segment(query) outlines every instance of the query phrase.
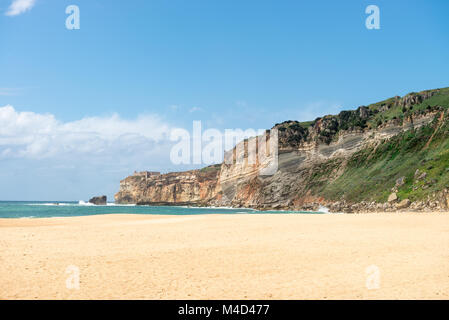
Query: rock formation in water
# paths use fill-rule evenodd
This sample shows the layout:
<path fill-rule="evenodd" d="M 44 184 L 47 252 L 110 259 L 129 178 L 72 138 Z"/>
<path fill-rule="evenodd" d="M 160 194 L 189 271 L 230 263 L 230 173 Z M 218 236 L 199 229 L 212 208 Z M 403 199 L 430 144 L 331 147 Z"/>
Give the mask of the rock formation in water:
<path fill-rule="evenodd" d="M 89 204 L 90 203 L 97 205 L 106 205 L 107 203 L 107 196 L 103 195 L 103 196 L 94 197 L 89 200 Z"/>
<path fill-rule="evenodd" d="M 426 210 L 447 209 L 449 205 L 449 88 L 407 94 L 403 97 L 395 97 L 350 111 L 343 111 L 336 115 L 328 115 L 308 122 L 288 121 L 275 125 L 271 130 L 276 129 L 278 134 L 278 159 L 277 170 L 271 175 L 261 175 L 263 163 L 246 161 L 212 166 L 200 170 L 163 174 L 147 172 L 135 174 L 121 181 L 119 191 L 115 196 L 116 202 L 121 203 L 248 207 L 260 209 L 307 210 L 317 210 L 319 206 L 326 206 L 332 211 L 356 212 L 365 211 L 394 211 L 399 209 Z M 235 157 L 247 157 L 246 147 L 250 144 L 252 138 L 241 142 L 232 151 Z"/>

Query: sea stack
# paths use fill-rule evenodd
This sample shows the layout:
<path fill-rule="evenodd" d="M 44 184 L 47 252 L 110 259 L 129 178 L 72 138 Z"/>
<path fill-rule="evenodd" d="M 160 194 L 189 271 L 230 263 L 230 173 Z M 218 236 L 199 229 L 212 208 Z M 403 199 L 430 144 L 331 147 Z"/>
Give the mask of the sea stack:
<path fill-rule="evenodd" d="M 89 204 L 90 203 L 97 205 L 106 205 L 107 203 L 107 196 L 103 195 L 103 196 L 94 197 L 89 200 Z"/>

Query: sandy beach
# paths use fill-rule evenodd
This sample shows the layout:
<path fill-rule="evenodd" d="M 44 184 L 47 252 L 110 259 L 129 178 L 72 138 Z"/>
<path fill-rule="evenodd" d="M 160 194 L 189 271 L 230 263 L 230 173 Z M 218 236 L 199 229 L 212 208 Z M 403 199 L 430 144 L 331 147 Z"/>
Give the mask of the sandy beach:
<path fill-rule="evenodd" d="M 105 215 L 65 218 L 25 219 L 0 219 L 0 299 L 449 299 L 449 213 L 392 213 L 350 215 L 270 215 L 258 214 L 170 216 L 138 215 Z M 74 279 L 75 270 L 79 270 L 79 288 L 67 285 L 68 279 Z"/>

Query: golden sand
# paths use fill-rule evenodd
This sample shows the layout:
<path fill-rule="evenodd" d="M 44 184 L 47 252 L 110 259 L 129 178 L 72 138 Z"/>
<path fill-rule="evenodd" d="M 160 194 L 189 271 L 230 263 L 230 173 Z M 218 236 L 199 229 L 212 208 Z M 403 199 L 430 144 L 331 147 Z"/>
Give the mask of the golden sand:
<path fill-rule="evenodd" d="M 174 216 L 134 215 L 108 215 L 65 218 L 33 219 L 0 219 L 0 299 L 255 299 L 449 299 L 449 213 L 421 214 L 417 213 L 399 214 L 378 213 L 354 215 L 266 215 L 262 214 Z M 79 272 L 79 290 L 75 286 L 77 269 Z"/>

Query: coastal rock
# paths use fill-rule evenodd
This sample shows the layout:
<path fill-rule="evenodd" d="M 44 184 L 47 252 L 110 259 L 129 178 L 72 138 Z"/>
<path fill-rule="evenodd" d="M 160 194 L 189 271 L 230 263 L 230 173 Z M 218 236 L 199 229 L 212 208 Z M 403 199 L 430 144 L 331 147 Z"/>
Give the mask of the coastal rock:
<path fill-rule="evenodd" d="M 404 175 L 403 177 L 398 178 L 396 181 L 396 185 L 394 186 L 399 187 L 400 187 L 404 185 L 406 180 L 404 179 L 406 179 Z"/>
<path fill-rule="evenodd" d="M 397 210 L 398 209 L 404 209 L 409 207 L 411 203 L 412 202 L 408 199 L 405 199 L 401 201 L 396 205 Z"/>
<path fill-rule="evenodd" d="M 361 106 L 357 109 L 359 110 L 359 115 L 361 119 L 367 119 L 370 115 L 370 110 L 365 106 Z"/>
<path fill-rule="evenodd" d="M 428 91 L 420 93 L 410 93 L 405 96 L 402 98 L 397 97 L 395 103 L 395 105 L 408 108 L 413 105 L 422 103 L 425 100 L 431 97 L 435 94 L 438 93 L 438 90 L 430 90 L 432 91 Z"/>
<path fill-rule="evenodd" d="M 427 177 L 427 173 L 425 172 L 419 172 L 419 174 L 416 178 L 417 182 L 418 181 L 425 179 Z M 416 177 L 416 172 L 415 175 Z"/>
<path fill-rule="evenodd" d="M 397 200 L 398 198 L 396 193 L 391 193 L 388 198 L 388 202 L 393 202 Z"/>
<path fill-rule="evenodd" d="M 94 197 L 89 200 L 89 204 L 90 203 L 97 205 L 106 205 L 107 203 L 107 196 L 103 195 L 103 196 Z"/>
<path fill-rule="evenodd" d="M 194 170 L 183 172 L 176 172 L 164 174 L 145 172 L 135 173 L 120 182 L 120 190 L 115 196 L 115 201 L 122 204 L 155 205 L 190 205 L 194 204 L 199 205 L 206 205 L 206 203 L 215 199 L 219 198 L 217 187 L 218 175 L 220 171 L 220 165 L 203 168 L 200 170 Z"/>
<path fill-rule="evenodd" d="M 414 177 L 417 178 L 420 174 L 420 170 L 418 169 L 417 168 L 414 174 Z"/>

